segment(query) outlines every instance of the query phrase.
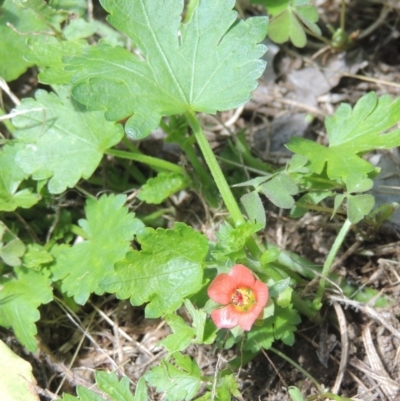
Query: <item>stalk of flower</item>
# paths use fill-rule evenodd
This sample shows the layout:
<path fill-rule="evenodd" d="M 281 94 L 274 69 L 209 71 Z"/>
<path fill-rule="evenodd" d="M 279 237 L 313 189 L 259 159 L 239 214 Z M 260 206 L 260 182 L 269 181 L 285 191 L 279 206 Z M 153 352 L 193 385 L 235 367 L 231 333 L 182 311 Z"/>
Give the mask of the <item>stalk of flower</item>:
<path fill-rule="evenodd" d="M 214 301 L 225 306 L 211 312 L 211 317 L 215 325 L 219 328 L 232 328 L 239 325 L 243 330 L 249 331 L 254 323 L 260 315 L 268 300 L 268 289 L 266 284 L 256 279 L 252 272 L 243 265 L 239 264 L 232 267 L 229 273 L 221 273 L 215 277 L 208 289 L 208 296 Z"/>

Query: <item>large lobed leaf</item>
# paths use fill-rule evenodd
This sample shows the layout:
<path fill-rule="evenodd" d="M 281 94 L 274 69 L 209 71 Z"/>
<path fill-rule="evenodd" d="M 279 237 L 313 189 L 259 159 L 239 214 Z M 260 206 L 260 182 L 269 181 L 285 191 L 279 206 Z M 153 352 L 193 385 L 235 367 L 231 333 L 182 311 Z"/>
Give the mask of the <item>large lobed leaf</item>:
<path fill-rule="evenodd" d="M 68 187 L 74 187 L 81 178 L 89 178 L 100 163 L 104 151 L 119 142 L 123 134 L 121 126 L 105 121 L 101 112 L 88 112 L 80 105 L 61 92 L 60 96 L 40 90 L 36 94 L 36 99 L 28 98 L 23 100 L 21 105 L 16 108 L 21 114 L 14 118 L 13 122 L 17 129 L 13 135 L 24 143 L 24 147 L 16 156 L 17 165 L 27 174 L 31 174 L 34 180 L 50 179 L 48 184 L 49 192 L 57 194 L 63 192 Z"/>
<path fill-rule="evenodd" d="M 147 317 L 152 318 L 158 317 L 165 313 L 171 313 L 180 307 L 184 298 L 198 291 L 201 287 L 203 272 L 202 264 L 207 253 L 208 245 L 206 237 L 182 223 L 176 223 L 173 229 L 159 229 L 155 230 L 148 228 L 140 231 L 136 237 L 141 246 L 141 251 L 133 251 L 128 253 L 126 259 L 116 264 L 115 272 L 107 276 L 100 285 L 106 292 L 114 292 L 122 299 L 130 297 L 132 305 L 141 305 L 148 301 L 145 311 Z"/>
<path fill-rule="evenodd" d="M 292 138 L 287 146 L 292 152 L 306 156 L 309 160 L 308 168 L 313 172 L 320 174 L 326 166 L 327 175 L 331 179 L 346 179 L 351 173 L 368 174 L 374 170 L 374 166 L 361 157 L 363 153 L 376 149 L 387 149 L 400 145 L 400 129 L 395 129 L 386 133 L 400 121 L 400 97 L 393 101 L 388 94 L 377 99 L 375 92 L 370 92 L 359 100 L 353 109 L 347 104 L 342 104 L 333 116 L 327 118 L 325 123 L 329 139 L 329 148 L 312 141 L 302 138 Z"/>
<path fill-rule="evenodd" d="M 73 96 L 92 110 L 106 110 L 106 118 L 115 121 L 131 116 L 126 124 L 125 130 L 131 137 L 142 138 L 157 127 L 162 116 L 184 113 L 189 110 L 212 113 L 237 107 L 249 99 L 250 93 L 256 86 L 256 81 L 265 68 L 265 62 L 259 59 L 267 49 L 258 43 L 266 37 L 267 19 L 263 17 L 256 17 L 243 21 L 236 20 L 236 12 L 232 11 L 235 0 L 200 0 L 188 23 L 180 23 L 184 0 L 119 0 L 101 0 L 102 6 L 110 13 L 108 21 L 132 39 L 141 51 L 141 58 L 122 48 L 102 44 L 88 48 L 84 56 L 66 58 L 67 70 L 75 72 Z"/>
<path fill-rule="evenodd" d="M 56 263 L 52 268 L 55 280 L 62 279 L 61 290 L 73 297 L 77 303 L 84 304 L 92 292 L 102 293 L 104 291 L 98 286 L 102 279 L 112 272 L 116 262 L 123 259 L 135 234 L 143 225 L 140 220 L 136 219 L 133 214 L 128 214 L 128 210 L 124 205 L 127 196 L 119 195 L 101 196 L 98 201 L 89 199 L 85 208 L 87 220 L 80 220 L 79 224 L 85 232 L 88 239 L 62 251 Z"/>

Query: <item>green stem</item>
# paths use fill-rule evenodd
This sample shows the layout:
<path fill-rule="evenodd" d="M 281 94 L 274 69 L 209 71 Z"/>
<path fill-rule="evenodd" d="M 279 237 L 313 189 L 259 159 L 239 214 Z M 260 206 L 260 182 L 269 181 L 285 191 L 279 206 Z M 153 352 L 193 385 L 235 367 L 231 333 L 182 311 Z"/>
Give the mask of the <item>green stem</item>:
<path fill-rule="evenodd" d="M 245 220 L 229 186 L 218 162 L 210 146 L 202 128 L 194 113 L 188 111 L 186 114 L 187 119 L 193 131 L 195 137 L 205 160 L 210 170 L 219 191 L 232 220 L 233 220 L 235 226 L 239 226 L 245 222 Z M 258 259 L 261 255 L 262 252 L 253 238 L 251 238 L 245 243 L 248 249 L 254 258 Z"/>
<path fill-rule="evenodd" d="M 333 262 L 347 234 L 350 229 L 352 224 L 348 218 L 345 222 L 339 232 L 334 242 L 326 259 L 321 273 L 321 277 L 318 288 L 316 296 L 313 302 L 313 306 L 318 310 L 321 308 L 322 304 L 321 302 L 325 287 L 326 283 L 326 278 L 329 274 L 331 270 Z"/>
<path fill-rule="evenodd" d="M 341 5 L 340 23 L 340 27 L 343 32 L 345 32 L 345 21 L 346 5 L 345 0 L 342 0 Z"/>
<path fill-rule="evenodd" d="M 316 379 L 298 364 L 293 360 L 278 350 L 273 347 L 272 347 L 268 349 L 273 352 L 288 362 L 293 366 L 303 373 L 303 375 L 310 379 L 314 384 L 320 393 L 323 394 L 323 391 L 321 386 Z"/>
<path fill-rule="evenodd" d="M 196 174 L 203 185 L 207 188 L 213 187 L 214 183 L 211 177 L 206 171 L 195 152 L 195 149 L 193 148 L 192 137 L 190 137 L 182 144 L 182 148 L 191 164 L 196 172 Z"/>
<path fill-rule="evenodd" d="M 193 112 L 187 112 L 186 116 L 196 138 L 198 144 L 203 154 L 203 156 L 210 170 L 220 193 L 233 221 L 236 226 L 243 224 L 245 220 L 226 180 L 221 169 L 204 133 L 198 120 Z"/>
<path fill-rule="evenodd" d="M 164 160 L 149 156 L 139 153 L 135 153 L 118 150 L 112 149 L 108 149 L 103 153 L 110 155 L 135 161 L 146 164 L 158 171 L 159 170 L 165 170 L 176 173 L 184 175 L 184 171 L 182 167 Z"/>

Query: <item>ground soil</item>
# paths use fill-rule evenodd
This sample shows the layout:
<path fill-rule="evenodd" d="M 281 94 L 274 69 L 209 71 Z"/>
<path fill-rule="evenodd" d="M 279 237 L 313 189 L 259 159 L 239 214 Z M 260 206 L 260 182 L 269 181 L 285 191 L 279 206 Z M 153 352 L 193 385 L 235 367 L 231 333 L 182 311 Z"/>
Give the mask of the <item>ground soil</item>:
<path fill-rule="evenodd" d="M 209 127 L 209 137 L 217 153 L 222 151 L 232 133 L 245 127 L 248 142 L 256 155 L 275 166 L 284 165 L 289 156 L 284 144 L 292 135 L 303 136 L 326 144 L 326 134 L 323 124 L 325 117 L 331 115 L 342 101 L 353 104 L 364 94 L 372 90 L 379 95 L 390 94 L 394 97 L 400 97 L 400 2 L 393 0 L 349 1 L 346 16 L 346 27 L 355 39 L 353 48 L 337 52 L 311 37 L 305 49 L 297 49 L 289 44 L 279 45 L 267 43 L 271 50 L 267 53 L 268 66 L 252 99 L 241 110 L 220 114 L 205 121 Z M 349 235 L 336 261 L 336 272 L 359 287 L 366 285 L 381 291 L 393 303 L 384 309 L 349 301 L 333 290 L 326 300 L 323 324 L 317 326 L 304 317 L 293 347 L 275 344 L 277 348 L 306 370 L 320 385 L 346 397 L 367 401 L 400 400 L 400 340 L 398 299 L 400 294 L 400 216 L 375 231 L 361 227 Z M 56 302 L 42 307 L 39 326 L 40 350 L 37 354 L 26 354 L 10 332 L 0 329 L 0 336 L 12 349 L 32 363 L 39 387 L 49 390 L 48 397 L 65 392 L 73 393 L 76 385 L 91 386 L 95 369 L 114 370 L 118 365 L 133 384 L 166 354 L 158 342 L 169 334 L 168 326 L 160 320 L 146 320 L 142 309 L 110 297 L 92 297 L 87 305 L 72 316 Z M 265 239 L 276 244 L 282 249 L 296 252 L 313 263 L 322 265 L 330 248 L 340 222 L 322 214 L 308 213 L 299 220 L 291 220 L 285 212 L 270 207 L 268 211 L 268 228 L 265 232 Z M 237 375 L 244 400 L 289 401 L 286 388 L 296 386 L 307 396 L 317 393 L 312 380 L 273 352 L 267 351 L 242 367 Z M 204 206 L 196 197 L 189 194 L 180 207 L 181 218 L 211 237 L 218 224 L 218 210 L 204 211 Z M 204 374 L 212 375 L 241 352 L 240 347 L 222 353 L 206 347 L 193 347 L 189 351 L 199 364 Z M 388 173 L 394 192 L 382 194 L 376 187 L 377 194 L 385 201 L 399 201 L 400 158 L 397 149 L 374 154 L 378 163 L 389 163 Z M 340 15 L 340 0 L 317 0 L 322 27 L 328 22 L 338 27 Z M 21 98 L 37 88 L 34 69 L 11 85 L 13 92 Z M 170 150 L 156 137 L 149 147 L 168 154 Z M 252 15 L 260 13 L 262 8 L 248 7 L 243 3 L 243 13 Z M 348 362 L 340 366 L 344 351 L 348 353 Z M 154 394 L 149 395 L 151 400 L 164 399 Z M 43 391 L 42 400 L 49 399 Z"/>

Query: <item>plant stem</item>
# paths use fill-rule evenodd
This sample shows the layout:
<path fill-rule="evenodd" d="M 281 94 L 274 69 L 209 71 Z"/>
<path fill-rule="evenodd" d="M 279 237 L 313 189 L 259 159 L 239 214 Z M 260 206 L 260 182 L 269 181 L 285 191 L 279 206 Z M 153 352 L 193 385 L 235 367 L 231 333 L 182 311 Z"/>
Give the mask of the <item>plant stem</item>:
<path fill-rule="evenodd" d="M 273 352 L 288 362 L 293 366 L 299 370 L 301 372 L 308 378 L 313 382 L 317 389 L 323 395 L 323 391 L 321 386 L 316 379 L 298 364 L 293 360 L 278 350 L 273 347 L 272 347 L 268 349 Z"/>
<path fill-rule="evenodd" d="M 211 148 L 198 120 L 193 112 L 189 111 L 186 114 L 187 119 L 193 131 L 195 137 L 205 160 L 210 170 L 219 191 L 232 220 L 233 220 L 235 226 L 238 226 L 246 222 L 236 201 L 217 160 Z M 258 259 L 262 253 L 259 247 L 253 238 L 251 238 L 245 243 L 248 249 L 254 258 Z"/>
<path fill-rule="evenodd" d="M 340 27 L 343 32 L 345 32 L 345 21 L 346 5 L 345 0 L 342 0 L 341 2 L 341 6 L 340 23 Z"/>
<path fill-rule="evenodd" d="M 322 277 L 320 281 L 316 296 L 313 302 L 313 306 L 318 310 L 320 309 L 322 305 L 321 301 L 324 291 L 326 283 L 326 278 L 329 274 L 331 270 L 333 262 L 347 234 L 350 229 L 352 224 L 348 218 L 345 222 L 339 232 L 334 242 L 326 259 L 321 273 Z"/>
<path fill-rule="evenodd" d="M 149 165 L 151 167 L 157 171 L 161 170 L 165 170 L 176 173 L 184 175 L 185 174 L 183 168 L 173 163 L 157 158 L 141 154 L 142 153 L 135 153 L 129 152 L 113 149 L 108 149 L 103 153 L 110 155 L 135 161 Z"/>
<path fill-rule="evenodd" d="M 208 189 L 215 187 L 214 182 L 212 178 L 208 173 L 199 159 L 192 144 L 196 143 L 196 139 L 193 135 L 188 138 L 185 138 L 176 142 L 180 145 L 191 165 L 194 168 L 196 176 L 203 186 Z M 169 136 L 172 132 L 171 128 L 161 119 L 160 126 Z"/>
<path fill-rule="evenodd" d="M 236 201 L 227 182 L 212 150 L 198 120 L 193 112 L 188 111 L 186 114 L 187 119 L 192 129 L 198 144 L 203 154 L 205 160 L 210 170 L 218 189 L 234 223 L 237 226 L 244 223 L 244 218 Z"/>

